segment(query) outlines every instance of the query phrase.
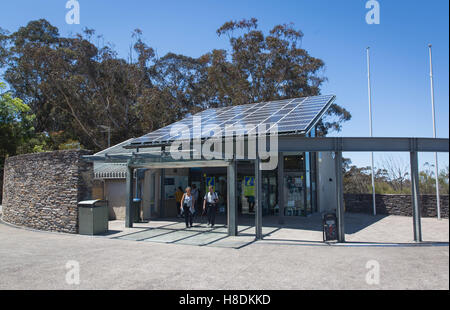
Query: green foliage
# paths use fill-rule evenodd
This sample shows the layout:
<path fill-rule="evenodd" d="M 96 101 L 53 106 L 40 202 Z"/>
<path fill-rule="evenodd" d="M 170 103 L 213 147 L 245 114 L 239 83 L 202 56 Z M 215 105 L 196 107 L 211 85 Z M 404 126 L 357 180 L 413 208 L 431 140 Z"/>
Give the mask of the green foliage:
<path fill-rule="evenodd" d="M 349 193 L 364 193 L 371 192 L 371 186 L 370 167 L 362 167 L 350 166 L 351 162 L 349 159 L 345 159 L 345 171 L 343 176 L 344 180 L 344 192 Z"/>
<path fill-rule="evenodd" d="M 81 144 L 77 141 L 70 139 L 64 143 L 59 145 L 59 150 L 63 150 L 82 149 L 82 148 Z"/>
<path fill-rule="evenodd" d="M 35 117 L 30 113 L 30 109 L 21 99 L 13 97 L 10 92 L 3 92 L 6 88 L 4 83 L 0 82 L 0 165 L 3 165 L 4 159 L 7 155 L 16 154 L 17 147 L 25 142 L 33 134 L 34 130 L 32 123 Z"/>
<path fill-rule="evenodd" d="M 0 65 L 11 91 L 2 93 L 0 116 L 1 135 L 0 156 L 2 163 L 5 156 L 23 153 L 73 148 L 85 148 L 96 151 L 107 148 L 107 137 L 101 126 L 111 127 L 111 143 L 116 144 L 132 137 L 136 137 L 170 124 L 192 113 L 212 107 L 218 107 L 305 96 L 319 95 L 321 85 L 327 79 L 323 76 L 324 62 L 299 47 L 304 34 L 291 25 L 277 25 L 268 33 L 259 30 L 257 19 L 228 22 L 217 30 L 218 36 L 228 36 L 230 50 L 213 50 L 197 58 L 171 53 L 158 58 L 154 49 L 142 41 L 142 30 L 136 29 L 132 35 L 132 46 L 128 59 L 120 59 L 111 45 L 99 44 L 104 40 L 91 29 L 85 29 L 82 33 L 67 37 L 61 36 L 57 28 L 44 19 L 32 21 L 11 34 L 0 28 Z M 338 105 L 333 105 L 327 115 L 327 119 L 318 124 L 319 135 L 324 135 L 330 130 L 340 130 L 341 124 L 351 118 L 350 113 Z"/>
<path fill-rule="evenodd" d="M 384 162 L 384 167 L 380 169 L 375 169 L 375 192 L 378 194 L 411 194 L 411 183 L 407 169 L 402 163 L 390 159 Z M 344 159 L 344 193 L 363 194 L 372 193 L 371 172 L 371 167 L 357 167 L 351 164 L 351 159 Z M 435 194 L 436 190 L 434 172 L 434 166 L 426 162 L 419 173 L 419 190 L 421 194 Z M 439 189 L 441 194 L 445 195 L 449 195 L 449 166 L 441 170 L 439 174 Z"/>
<path fill-rule="evenodd" d="M 0 81 L 0 120 L 0 124 L 17 124 L 27 122 L 29 123 L 33 120 L 34 116 L 27 114 L 30 110 L 29 106 L 23 103 L 21 99 L 13 97 L 10 92 L 5 92 L 1 93 L 2 90 L 3 92 L 6 88 L 6 84 Z"/>
<path fill-rule="evenodd" d="M 307 96 L 319 95 L 321 85 L 327 79 L 322 75 L 324 68 L 324 62 L 320 59 L 313 57 L 305 50 L 299 46 L 304 34 L 299 30 L 295 29 L 292 24 L 276 25 L 267 35 L 258 29 L 258 21 L 254 18 L 249 20 L 231 21 L 226 23 L 216 31 L 219 36 L 227 35 L 232 51 L 216 50 L 202 57 L 208 63 L 207 72 L 208 81 L 211 86 L 209 91 L 213 94 L 212 101 L 215 105 L 232 104 L 236 105 L 248 103 Z M 342 123 L 351 119 L 351 114 L 341 106 L 334 104 L 327 112 L 326 117 L 318 122 L 318 136 L 324 136 L 331 130 L 340 131 Z"/>
<path fill-rule="evenodd" d="M 35 134 L 25 141 L 18 146 L 17 149 L 16 153 L 18 154 L 37 153 L 42 152 L 49 151 L 53 150 L 51 146 L 51 141 L 49 137 L 45 134 L 43 133 L 35 133 Z"/>
<path fill-rule="evenodd" d="M 425 193 L 432 194 L 436 193 L 436 185 L 435 174 L 434 170 L 435 168 L 434 164 L 429 164 L 431 163 L 426 162 L 422 171 L 420 172 L 419 177 L 420 185 L 419 189 L 421 193 Z M 449 193 L 449 168 L 448 166 L 442 169 L 438 175 L 439 192 L 444 195 Z"/>
<path fill-rule="evenodd" d="M 13 97 L 10 92 L 5 92 L 6 87 L 4 83 L 0 82 L 0 189 L 3 181 L 3 169 L 5 158 L 10 155 L 15 155 L 19 146 L 25 143 L 32 135 L 34 130 L 32 123 L 35 116 L 30 113 L 30 109 L 27 105 L 23 103 L 21 99 Z"/>
<path fill-rule="evenodd" d="M 447 165 L 444 169 L 443 168 L 439 174 L 439 187 L 442 194 L 447 195 L 449 194 L 449 166 Z"/>
<path fill-rule="evenodd" d="M 153 49 L 142 40 L 142 30 L 136 29 L 132 35 L 133 45 L 127 60 L 119 58 L 112 47 L 93 42 L 103 42 L 93 29 L 85 29 L 82 33 L 69 37 L 60 36 L 58 29 L 43 19 L 30 22 L 13 33 L 0 32 L 1 59 L 6 69 L 4 76 L 16 97 L 21 98 L 35 116 L 34 125 L 36 132 L 64 132 L 65 139 L 61 143 L 72 140 L 94 151 L 104 149 L 107 145 L 107 140 L 104 132 L 99 125 L 111 127 L 111 144 L 155 130 L 182 118 L 191 113 L 208 108 L 320 94 L 320 87 L 326 79 L 323 75 L 324 65 L 323 61 L 308 54 L 300 45 L 304 33 L 290 25 L 277 25 L 267 34 L 259 30 L 256 19 L 225 23 L 217 32 L 219 36 L 229 36 L 230 50 L 213 50 L 198 58 L 171 53 L 159 58 Z M 330 130 L 340 130 L 341 124 L 351 118 L 350 113 L 338 105 L 333 105 L 327 116 L 333 120 L 326 119 L 318 124 L 320 134 L 324 135 Z M 38 144 L 37 149 L 60 148 L 50 142 L 47 146 Z"/>

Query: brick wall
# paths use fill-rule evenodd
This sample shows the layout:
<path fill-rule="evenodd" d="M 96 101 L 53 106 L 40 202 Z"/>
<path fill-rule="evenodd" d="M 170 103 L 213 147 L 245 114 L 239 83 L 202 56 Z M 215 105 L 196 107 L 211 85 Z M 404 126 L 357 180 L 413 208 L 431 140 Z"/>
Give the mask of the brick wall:
<path fill-rule="evenodd" d="M 376 195 L 376 202 L 377 214 L 384 214 L 408 216 L 412 216 L 412 208 L 411 195 Z M 363 213 L 372 213 L 373 208 L 372 203 L 372 194 L 345 194 L 344 196 L 346 212 Z M 420 198 L 421 213 L 422 217 L 436 217 L 436 195 L 421 195 Z M 448 218 L 449 195 L 441 195 L 440 198 L 441 214 L 442 218 Z"/>
<path fill-rule="evenodd" d="M 87 150 L 70 150 L 68 151 L 60 151 L 21 155 L 7 158 L 5 163 L 3 193 L 3 220 L 9 223 L 41 230 L 65 232 L 70 233 L 78 233 L 78 212 L 77 203 L 82 200 L 91 199 L 91 194 L 93 171 L 92 164 L 82 160 L 80 156 L 90 154 Z"/>

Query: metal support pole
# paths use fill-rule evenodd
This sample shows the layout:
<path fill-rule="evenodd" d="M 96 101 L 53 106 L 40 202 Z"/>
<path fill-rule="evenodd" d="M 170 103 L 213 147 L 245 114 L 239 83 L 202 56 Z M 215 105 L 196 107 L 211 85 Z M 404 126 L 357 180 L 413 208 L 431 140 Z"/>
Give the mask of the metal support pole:
<path fill-rule="evenodd" d="M 371 169 L 372 173 L 371 174 L 372 192 L 372 199 L 373 215 L 375 216 L 377 215 L 376 206 L 376 195 L 375 180 L 374 161 L 374 154 L 372 151 L 371 156 Z"/>
<path fill-rule="evenodd" d="M 413 214 L 413 221 L 414 237 L 414 241 L 418 242 L 422 242 L 421 223 L 421 216 L 419 194 L 420 196 L 419 189 L 419 181 L 418 158 L 418 154 L 415 150 L 410 153 L 411 177 L 412 194 Z"/>
<path fill-rule="evenodd" d="M 142 198 L 140 197 L 139 196 L 139 169 L 136 169 L 136 173 L 135 188 L 135 198 Z"/>
<path fill-rule="evenodd" d="M 149 177 L 149 191 L 150 189 L 149 196 L 150 206 L 149 219 L 152 219 L 153 213 L 155 206 L 154 207 L 155 201 L 155 178 L 154 174 L 155 172 L 154 170 L 150 170 Z"/>
<path fill-rule="evenodd" d="M 111 127 L 108 127 L 108 149 L 111 145 Z"/>
<path fill-rule="evenodd" d="M 369 111 L 369 115 L 370 133 L 370 137 L 373 137 L 373 133 L 372 112 L 372 107 L 371 88 L 370 57 L 369 51 L 370 49 L 368 46 L 366 50 L 367 54 L 367 61 L 368 83 L 368 89 Z M 376 197 L 375 186 L 374 165 L 374 154 L 375 153 L 371 152 L 371 174 L 372 190 L 373 214 L 375 217 L 376 213 Z"/>
<path fill-rule="evenodd" d="M 336 189 L 337 208 L 338 230 L 338 241 L 343 243 L 345 240 L 345 238 L 344 211 L 345 213 L 344 206 L 343 184 L 342 159 L 342 152 L 339 151 L 335 153 L 335 167 Z"/>
<path fill-rule="evenodd" d="M 434 89 L 433 68 L 432 61 L 432 46 L 433 45 L 429 44 L 429 48 L 430 70 L 430 74 L 431 94 L 432 108 L 433 130 L 433 138 L 437 137 L 436 125 L 435 114 L 435 110 Z M 436 190 L 437 212 L 437 216 L 439 220 L 441 219 L 440 204 L 439 182 L 438 154 L 435 151 L 435 174 Z"/>
<path fill-rule="evenodd" d="M 125 227 L 128 228 L 132 228 L 133 226 L 133 175 L 134 169 L 128 164 L 127 168 L 126 183 L 126 202 Z"/>
<path fill-rule="evenodd" d="M 257 155 L 257 157 L 255 161 L 255 206 L 256 210 L 255 217 L 255 232 L 256 240 L 260 240 L 263 238 L 262 233 L 262 172 L 260 169 L 260 159 Z"/>
<path fill-rule="evenodd" d="M 112 127 L 103 125 L 99 125 L 97 126 L 101 128 L 104 130 L 100 132 L 107 132 L 108 136 L 108 148 L 110 148 L 111 144 L 111 128 Z"/>
<path fill-rule="evenodd" d="M 285 206 L 284 201 L 284 158 L 283 153 L 279 153 L 278 156 L 278 176 L 277 174 L 278 180 L 278 197 L 279 217 L 279 223 L 284 225 L 285 221 L 284 210 Z"/>
<path fill-rule="evenodd" d="M 160 172 L 160 211 L 161 217 L 165 217 L 166 213 L 165 206 L 165 169 L 161 169 Z"/>
<path fill-rule="evenodd" d="M 227 200 L 228 204 L 227 209 L 227 216 L 228 232 L 229 236 L 238 236 L 237 213 L 237 172 L 236 161 L 233 160 L 227 168 L 227 179 L 228 187 Z"/>

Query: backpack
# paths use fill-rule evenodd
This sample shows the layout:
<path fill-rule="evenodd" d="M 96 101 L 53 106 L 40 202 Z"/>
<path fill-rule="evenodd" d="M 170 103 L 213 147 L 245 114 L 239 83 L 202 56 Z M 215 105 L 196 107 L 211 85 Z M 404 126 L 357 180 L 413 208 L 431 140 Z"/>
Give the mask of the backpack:
<path fill-rule="evenodd" d="M 213 192 L 212 195 L 214 203 L 218 203 L 219 199 L 217 192 Z M 210 193 L 209 191 L 206 195 L 206 198 Z"/>

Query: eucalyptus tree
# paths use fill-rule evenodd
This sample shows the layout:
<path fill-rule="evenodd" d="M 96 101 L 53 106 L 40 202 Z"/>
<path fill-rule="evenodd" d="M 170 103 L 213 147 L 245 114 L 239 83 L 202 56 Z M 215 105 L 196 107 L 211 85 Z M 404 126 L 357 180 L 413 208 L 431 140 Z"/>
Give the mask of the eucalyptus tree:
<path fill-rule="evenodd" d="M 197 58 L 172 53 L 159 57 L 153 48 L 147 45 L 142 38 L 142 30 L 136 29 L 132 34 L 133 41 L 128 59 L 119 57 L 111 44 L 100 44 L 104 40 L 91 29 L 85 29 L 82 33 L 67 37 L 60 36 L 58 29 L 44 19 L 29 22 L 12 34 L 0 30 L 0 62 L 4 67 L 4 77 L 16 97 L 21 98 L 35 116 L 34 126 L 37 133 L 43 133 L 54 140 L 53 148 L 58 148 L 58 143 L 77 140 L 84 147 L 94 150 L 104 149 L 107 144 L 101 125 L 110 126 L 112 144 L 157 129 L 198 111 L 209 108 L 321 94 L 319 89 L 327 79 L 323 76 L 324 62 L 310 55 L 301 45 L 303 33 L 290 25 L 277 25 L 267 34 L 259 30 L 256 19 L 226 23 L 217 30 L 218 36 L 227 36 L 230 44 L 228 50 L 213 50 Z M 330 130 L 340 130 L 341 124 L 351 118 L 350 112 L 335 103 L 318 126 L 320 133 L 324 135 Z"/>
<path fill-rule="evenodd" d="M 327 79 L 323 76 L 324 66 L 323 61 L 310 55 L 301 45 L 303 34 L 300 30 L 296 30 L 292 24 L 275 25 L 267 35 L 258 29 L 257 19 L 253 18 L 249 20 L 231 21 L 224 24 L 216 31 L 219 36 L 227 36 L 230 44 L 230 50 L 214 50 L 210 53 L 202 57 L 208 64 L 208 86 L 214 89 L 210 104 L 217 105 L 240 104 L 298 97 L 319 95 L 321 86 Z M 326 135 L 330 129 L 339 131 L 343 122 L 351 119 L 351 114 L 344 108 L 334 103 L 327 114 L 327 117 L 318 124 L 319 134 Z"/>

